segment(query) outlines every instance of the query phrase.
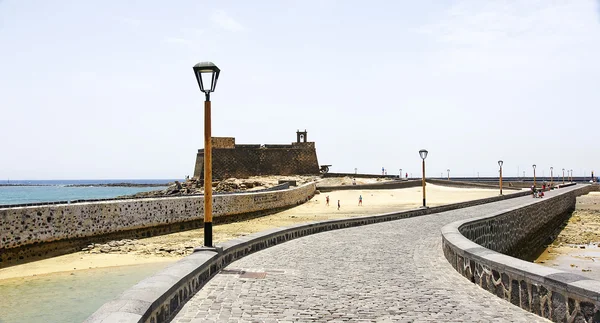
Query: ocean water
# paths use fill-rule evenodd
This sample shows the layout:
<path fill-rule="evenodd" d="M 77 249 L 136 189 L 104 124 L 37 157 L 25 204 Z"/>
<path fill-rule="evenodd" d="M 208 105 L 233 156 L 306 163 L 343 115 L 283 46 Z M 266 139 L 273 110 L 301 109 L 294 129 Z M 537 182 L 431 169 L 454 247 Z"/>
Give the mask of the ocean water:
<path fill-rule="evenodd" d="M 31 186 L 0 186 L 0 205 L 4 205 L 74 200 L 87 199 L 94 199 L 113 198 L 118 196 L 135 194 L 141 192 L 166 189 L 167 183 L 175 181 L 175 179 L 158 179 L 138 180 L 118 179 L 116 180 L 29 180 L 25 181 L 21 180 L 0 181 L 0 184 L 8 184 L 33 185 Z M 156 187 L 95 187 L 91 186 L 85 187 L 66 187 L 66 185 L 78 185 L 109 184 L 111 183 L 157 184 L 165 184 L 164 186 Z"/>
<path fill-rule="evenodd" d="M 138 265 L 102 268 L 76 271 L 10 279 L 0 281 L 0 323 L 73 323 L 82 322 L 105 303 L 115 298 L 120 294 L 143 279 L 160 271 L 173 262 L 163 262 Z"/>

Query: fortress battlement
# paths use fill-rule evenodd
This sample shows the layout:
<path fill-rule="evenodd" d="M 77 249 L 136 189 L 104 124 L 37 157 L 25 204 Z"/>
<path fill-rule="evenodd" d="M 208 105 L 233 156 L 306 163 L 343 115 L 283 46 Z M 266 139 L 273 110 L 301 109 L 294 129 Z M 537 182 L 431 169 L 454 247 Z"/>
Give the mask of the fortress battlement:
<path fill-rule="evenodd" d="M 235 137 L 212 137 L 212 164 L 213 178 L 217 180 L 233 177 L 240 178 L 246 178 L 251 176 L 270 175 L 319 175 L 319 167 L 316 153 L 315 142 L 307 142 L 307 131 L 298 131 L 296 141 L 290 144 L 235 144 Z M 196 158 L 194 177 L 202 180 L 204 173 L 204 149 L 199 149 Z"/>

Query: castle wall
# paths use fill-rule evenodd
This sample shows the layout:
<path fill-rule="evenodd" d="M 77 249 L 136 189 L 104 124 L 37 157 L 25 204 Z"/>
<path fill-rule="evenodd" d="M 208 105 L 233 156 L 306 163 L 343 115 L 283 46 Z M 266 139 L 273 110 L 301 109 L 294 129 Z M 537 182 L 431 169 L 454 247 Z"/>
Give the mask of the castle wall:
<path fill-rule="evenodd" d="M 232 177 L 245 178 L 252 176 L 265 175 L 298 175 L 319 174 L 319 169 L 315 146 L 314 142 L 302 142 L 289 145 L 234 145 L 234 148 L 218 148 L 213 146 L 212 154 L 213 164 L 213 179 L 224 179 Z M 201 179 L 203 178 L 203 168 L 204 150 L 200 149 L 197 155 L 194 176 Z"/>

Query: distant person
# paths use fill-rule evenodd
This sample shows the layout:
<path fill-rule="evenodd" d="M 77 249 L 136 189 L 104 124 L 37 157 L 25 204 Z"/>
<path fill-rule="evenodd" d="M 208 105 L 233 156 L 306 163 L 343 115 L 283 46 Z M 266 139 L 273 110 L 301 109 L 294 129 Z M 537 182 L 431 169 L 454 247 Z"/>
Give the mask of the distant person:
<path fill-rule="evenodd" d="M 356 179 L 354 178 L 352 182 L 352 185 L 356 185 Z"/>
<path fill-rule="evenodd" d="M 408 174 L 407 172 L 405 176 L 406 178 L 407 180 L 408 178 Z"/>
<path fill-rule="evenodd" d="M 340 206 L 340 200 L 338 200 L 337 210 L 341 210 L 340 209 L 341 204 Z"/>
<path fill-rule="evenodd" d="M 359 201 L 358 205 L 361 206 L 362 206 L 362 195 L 359 196 Z"/>
<path fill-rule="evenodd" d="M 329 197 L 327 194 L 326 199 L 326 206 L 329 206 Z"/>
<path fill-rule="evenodd" d="M 387 170 L 385 170 L 385 174 L 387 177 Z"/>
<path fill-rule="evenodd" d="M 384 175 L 385 171 L 384 167 L 382 167 L 382 175 Z"/>

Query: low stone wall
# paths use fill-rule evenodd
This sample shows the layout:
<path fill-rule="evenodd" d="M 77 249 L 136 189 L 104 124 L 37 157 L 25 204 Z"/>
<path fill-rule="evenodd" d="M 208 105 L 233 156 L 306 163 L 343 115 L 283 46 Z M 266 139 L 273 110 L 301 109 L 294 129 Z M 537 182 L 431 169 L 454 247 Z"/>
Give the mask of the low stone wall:
<path fill-rule="evenodd" d="M 72 204 L 66 204 L 0 209 L 0 267 L 15 263 L 14 257 L 25 259 L 40 253 L 40 246 L 54 242 L 61 242 L 88 237 L 95 237 L 133 230 L 161 227 L 203 219 L 203 196 L 138 199 Z M 218 219 L 219 217 L 258 212 L 293 206 L 303 203 L 315 195 L 316 183 L 310 183 L 299 187 L 271 192 L 230 194 L 213 196 L 213 216 Z M 18 253 L 12 252 L 18 249 Z"/>
<path fill-rule="evenodd" d="M 269 230 L 234 239 L 216 246 L 218 251 L 200 250 L 170 266 L 157 274 L 147 278 L 122 294 L 116 299 L 105 304 L 84 322 L 90 323 L 105 323 L 114 322 L 129 323 L 138 322 L 157 323 L 168 322 L 197 291 L 218 272 L 229 264 L 247 255 L 286 241 L 321 232 L 437 213 L 518 197 L 529 195 L 529 192 L 518 192 L 512 194 L 422 209 L 376 215 L 316 222 Z"/>
<path fill-rule="evenodd" d="M 444 255 L 456 270 L 472 282 L 521 308 L 556 322 L 600 322 L 600 282 L 576 274 L 547 267 L 515 258 L 509 255 L 519 256 L 527 254 L 527 250 L 538 250 L 551 233 L 565 220 L 575 208 L 576 196 L 599 190 L 599 185 L 578 185 L 554 191 L 559 194 L 539 199 L 534 199 L 526 206 L 503 211 L 477 218 L 452 223 L 442 228 L 442 238 Z"/>
<path fill-rule="evenodd" d="M 321 192 L 327 192 L 343 190 L 357 190 L 380 189 L 397 189 L 414 187 L 418 187 L 422 185 L 421 180 L 411 180 L 407 181 L 403 180 L 397 180 L 393 181 L 382 182 L 369 184 L 346 185 L 326 186 L 317 185 L 317 189 Z"/>
<path fill-rule="evenodd" d="M 495 184 L 491 182 L 487 183 L 469 182 L 458 181 L 452 180 L 428 179 L 427 178 L 426 182 L 436 185 L 452 187 L 469 188 L 495 189 L 499 189 L 499 182 L 495 183 Z M 520 188 L 511 187 L 506 184 L 508 183 L 503 183 L 503 190 L 520 190 Z"/>

